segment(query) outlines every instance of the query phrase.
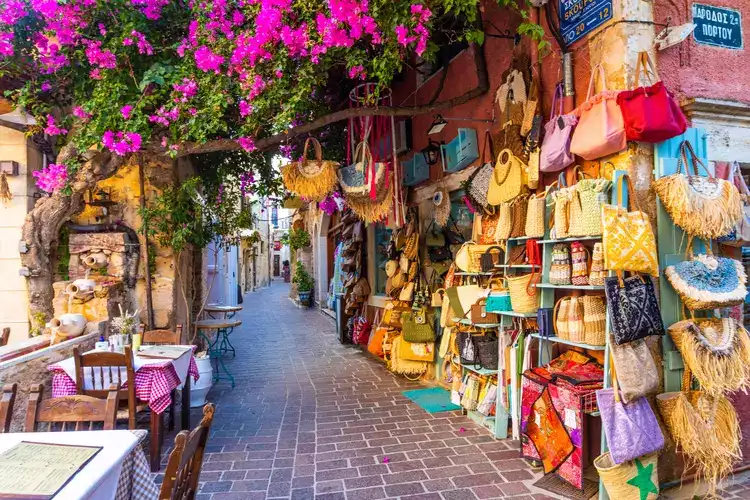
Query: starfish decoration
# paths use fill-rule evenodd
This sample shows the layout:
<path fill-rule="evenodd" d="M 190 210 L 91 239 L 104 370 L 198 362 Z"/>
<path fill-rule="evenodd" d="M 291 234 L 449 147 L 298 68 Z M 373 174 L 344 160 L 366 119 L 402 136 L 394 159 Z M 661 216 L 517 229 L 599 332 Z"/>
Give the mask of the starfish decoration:
<path fill-rule="evenodd" d="M 640 500 L 647 500 L 650 493 L 658 494 L 659 492 L 658 488 L 651 479 L 654 467 L 653 463 L 646 466 L 643 465 L 639 459 L 635 459 L 634 462 L 637 469 L 637 473 L 634 477 L 627 481 L 627 483 L 639 489 L 640 495 Z"/>

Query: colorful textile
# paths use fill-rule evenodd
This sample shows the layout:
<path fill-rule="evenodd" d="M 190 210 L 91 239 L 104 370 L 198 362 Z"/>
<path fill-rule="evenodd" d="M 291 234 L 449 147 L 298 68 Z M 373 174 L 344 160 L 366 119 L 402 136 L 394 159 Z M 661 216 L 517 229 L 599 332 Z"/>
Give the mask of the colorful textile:
<path fill-rule="evenodd" d="M 545 474 L 555 471 L 565 463 L 568 458 L 575 450 L 573 443 L 555 407 L 550 394 L 550 389 L 555 386 L 547 385 L 532 406 L 531 416 L 526 423 L 526 435 L 535 448 L 542 462 Z"/>

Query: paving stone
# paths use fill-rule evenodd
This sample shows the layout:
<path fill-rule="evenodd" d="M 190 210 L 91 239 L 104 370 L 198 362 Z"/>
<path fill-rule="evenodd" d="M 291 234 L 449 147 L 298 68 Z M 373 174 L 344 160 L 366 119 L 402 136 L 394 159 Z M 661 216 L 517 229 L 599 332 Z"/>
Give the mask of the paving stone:
<path fill-rule="evenodd" d="M 499 441 L 458 411 L 428 414 L 403 396 L 402 391 L 423 386 L 388 373 L 381 363 L 361 354 L 357 348 L 339 345 L 332 320 L 313 309 L 299 309 L 287 298 L 289 285 L 277 284 L 246 296 L 242 310 L 236 317 L 244 322 L 231 334 L 238 356 L 223 359 L 236 381 L 234 389 L 224 380 L 214 385 L 207 398 L 218 406 L 204 461 L 197 500 L 373 500 L 388 498 L 408 500 L 467 500 L 533 496 L 524 483 L 541 476 L 520 459 L 518 441 Z M 726 487 L 726 493 L 738 499 L 750 489 Z M 201 409 L 193 409 L 192 422 L 199 422 Z M 172 434 L 165 436 L 165 443 L 174 442 Z M 534 495 L 534 500 L 547 500 L 547 496 Z M 164 470 L 154 478 L 161 483 Z"/>

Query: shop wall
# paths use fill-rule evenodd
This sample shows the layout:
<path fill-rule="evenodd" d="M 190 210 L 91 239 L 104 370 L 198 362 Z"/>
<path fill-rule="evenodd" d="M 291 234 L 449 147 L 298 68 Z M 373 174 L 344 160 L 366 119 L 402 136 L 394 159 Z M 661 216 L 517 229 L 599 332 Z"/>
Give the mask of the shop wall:
<path fill-rule="evenodd" d="M 750 32 L 750 0 L 701 0 L 701 3 L 719 7 L 727 7 L 741 11 L 743 37 L 745 50 L 733 50 L 697 44 L 692 36 L 678 46 L 671 47 L 659 53 L 658 60 L 658 70 L 661 77 L 679 100 L 692 97 L 733 100 L 750 103 L 750 73 L 746 70 L 750 63 L 750 53 L 747 49 Z M 692 19 L 691 5 L 673 0 L 654 0 L 654 18 L 657 23 L 666 23 L 668 15 L 672 18 L 672 26 L 688 22 Z"/>

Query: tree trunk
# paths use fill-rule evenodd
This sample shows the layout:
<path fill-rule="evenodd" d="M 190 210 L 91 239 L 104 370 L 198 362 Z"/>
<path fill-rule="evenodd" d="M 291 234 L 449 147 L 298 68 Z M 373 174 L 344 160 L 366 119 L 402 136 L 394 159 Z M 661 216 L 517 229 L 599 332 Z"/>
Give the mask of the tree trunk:
<path fill-rule="evenodd" d="M 22 229 L 22 237 L 28 249 L 22 255 L 22 263 L 28 273 L 28 280 L 30 316 L 33 318 L 39 314 L 43 315 L 45 322 L 52 317 L 53 284 L 54 274 L 52 256 L 55 252 L 61 227 L 70 217 L 82 211 L 85 192 L 96 186 L 97 182 L 113 175 L 125 162 L 125 158 L 106 152 L 97 152 L 83 164 L 72 183 L 72 195 L 64 195 L 56 191 L 51 196 L 41 198 L 27 216 Z M 57 163 L 64 163 L 78 154 L 71 146 L 65 146 L 57 157 Z"/>

